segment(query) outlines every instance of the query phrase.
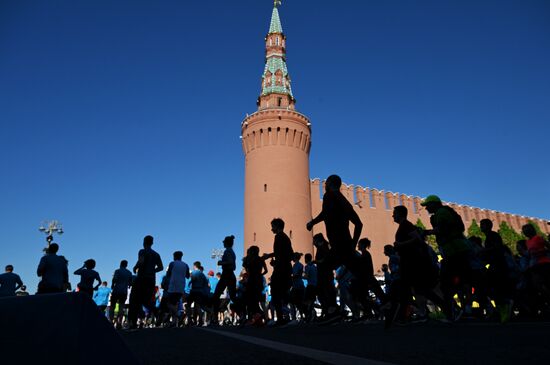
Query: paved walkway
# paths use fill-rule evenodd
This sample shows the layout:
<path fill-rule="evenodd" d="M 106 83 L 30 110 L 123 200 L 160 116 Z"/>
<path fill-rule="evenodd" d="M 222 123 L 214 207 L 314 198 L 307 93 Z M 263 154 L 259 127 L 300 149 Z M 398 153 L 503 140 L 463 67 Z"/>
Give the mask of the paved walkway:
<path fill-rule="evenodd" d="M 445 365 L 462 364 L 514 364 L 537 363 L 550 355 L 550 346 L 545 345 L 550 331 L 550 323 L 513 323 L 505 325 L 481 323 L 444 324 L 437 322 L 401 327 L 395 327 L 384 331 L 382 323 L 354 325 L 340 324 L 332 326 L 320 326 L 310 325 L 281 328 L 225 328 L 213 329 L 193 328 L 171 329 L 147 329 L 134 332 L 121 332 L 124 339 L 145 365 L 163 364 L 168 365 L 192 361 L 197 364 L 312 364 L 355 364 L 362 365 L 417 364 L 441 364 Z"/>

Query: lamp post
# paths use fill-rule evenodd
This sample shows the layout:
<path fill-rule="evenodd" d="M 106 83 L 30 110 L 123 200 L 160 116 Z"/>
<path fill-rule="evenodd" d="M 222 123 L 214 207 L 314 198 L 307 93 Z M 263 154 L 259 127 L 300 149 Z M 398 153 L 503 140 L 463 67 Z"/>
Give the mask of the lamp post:
<path fill-rule="evenodd" d="M 223 249 L 212 249 L 211 254 L 211 258 L 214 259 L 215 263 L 216 263 L 217 271 L 219 271 L 219 265 L 217 265 L 217 262 L 222 258 L 224 251 Z"/>
<path fill-rule="evenodd" d="M 47 235 L 46 239 L 48 246 L 43 250 L 46 252 L 50 245 L 53 240 L 53 234 L 56 233 L 61 236 L 64 233 L 61 222 L 60 222 L 56 220 L 52 220 L 50 221 L 44 221 L 39 228 L 39 231 L 42 232 Z"/>

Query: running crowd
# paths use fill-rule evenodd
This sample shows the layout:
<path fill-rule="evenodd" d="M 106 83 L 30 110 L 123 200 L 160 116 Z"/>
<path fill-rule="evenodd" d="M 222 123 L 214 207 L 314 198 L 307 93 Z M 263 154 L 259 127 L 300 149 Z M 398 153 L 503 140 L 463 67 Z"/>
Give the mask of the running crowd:
<path fill-rule="evenodd" d="M 363 224 L 352 206 L 340 192 L 341 180 L 336 174 L 327 178 L 321 213 L 305 225 L 311 231 L 315 225 L 324 222 L 327 237 L 321 234 L 314 235 L 315 256 L 294 252 L 290 238 L 284 233 L 285 223 L 280 217 L 271 220 L 271 229 L 274 235 L 273 250 L 269 253 L 261 253 L 258 246 L 248 247 L 239 277 L 235 276 L 236 256 L 233 250 L 234 236 L 228 236 L 223 240 L 224 254 L 218 262 L 222 273 L 205 272 L 201 262 L 194 262 L 192 269 L 182 260 L 183 252 L 176 251 L 159 286 L 156 286 L 156 274 L 165 270 L 160 255 L 152 249 L 154 237 L 146 236 L 132 271 L 128 270 L 128 262 L 123 260 L 113 276 L 111 288 L 94 269 L 96 264 L 92 258 L 73 273 L 81 277 L 77 290 L 93 299 L 101 310 L 117 328 L 167 327 L 201 325 L 284 326 L 299 323 L 318 323 L 384 321 L 385 327 L 426 321 L 430 318 L 452 323 L 466 317 L 505 322 L 515 318 L 537 319 L 550 317 L 550 247 L 547 237 L 538 234 L 534 226 L 528 223 L 521 228 L 525 239 L 517 242 L 517 256 L 507 247 L 489 219 L 484 219 L 479 223 L 485 239 L 464 236 L 465 228 L 460 215 L 434 195 L 426 197 L 421 204 L 429 212 L 432 229 L 426 231 L 407 220 L 408 211 L 404 205 L 393 208 L 393 219 L 397 226 L 394 243 L 383 246 L 389 263 L 382 265 L 383 281 L 375 277 L 369 238 L 361 238 Z M 37 274 L 41 277 L 37 294 L 66 292 L 71 289 L 68 279 L 68 261 L 58 254 L 59 245 L 52 243 L 38 265 Z M 0 296 L 29 295 L 21 280 L 9 264 L 0 276 Z M 427 236 L 435 236 L 438 253 L 426 241 Z M 266 279 L 269 264 L 272 268 L 270 278 Z"/>

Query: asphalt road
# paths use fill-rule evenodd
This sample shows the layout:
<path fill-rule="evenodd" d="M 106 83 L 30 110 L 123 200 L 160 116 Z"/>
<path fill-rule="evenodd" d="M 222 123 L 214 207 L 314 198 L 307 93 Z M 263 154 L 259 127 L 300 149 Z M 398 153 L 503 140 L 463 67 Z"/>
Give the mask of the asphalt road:
<path fill-rule="evenodd" d="M 122 337 L 145 365 L 194 363 L 199 364 L 317 364 L 321 363 L 344 364 L 469 364 L 511 364 L 546 363 L 545 359 L 550 356 L 550 345 L 549 341 L 550 323 L 512 323 L 504 325 L 478 322 L 447 324 L 435 322 L 384 329 L 382 323 L 358 324 L 339 324 L 330 326 L 304 325 L 282 328 L 222 328 L 212 329 L 192 328 L 170 329 L 146 329 L 134 332 L 121 332 Z"/>

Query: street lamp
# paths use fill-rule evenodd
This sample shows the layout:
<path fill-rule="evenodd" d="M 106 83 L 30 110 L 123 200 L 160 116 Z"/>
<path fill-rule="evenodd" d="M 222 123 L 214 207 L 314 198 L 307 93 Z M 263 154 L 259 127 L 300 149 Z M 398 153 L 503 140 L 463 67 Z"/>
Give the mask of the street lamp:
<path fill-rule="evenodd" d="M 43 250 L 46 251 L 49 247 L 50 245 L 53 240 L 53 234 L 56 233 L 61 236 L 64 233 L 61 222 L 60 222 L 56 220 L 52 220 L 50 221 L 44 221 L 39 228 L 39 231 L 42 232 L 47 235 L 46 239 L 48 246 Z"/>
<path fill-rule="evenodd" d="M 224 253 L 224 250 L 222 249 L 212 249 L 211 254 L 211 258 L 215 260 L 216 264 L 216 265 L 219 269 L 219 265 L 217 265 L 217 263 L 222 257 Z"/>

